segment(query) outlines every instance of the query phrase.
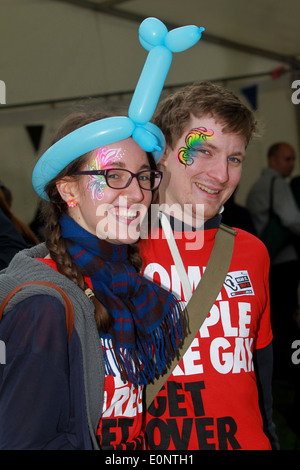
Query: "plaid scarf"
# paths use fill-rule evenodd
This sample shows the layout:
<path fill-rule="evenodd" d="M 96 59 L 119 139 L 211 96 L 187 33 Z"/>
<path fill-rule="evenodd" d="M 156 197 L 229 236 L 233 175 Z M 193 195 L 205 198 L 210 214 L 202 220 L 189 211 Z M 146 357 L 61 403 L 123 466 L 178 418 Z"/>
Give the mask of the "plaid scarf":
<path fill-rule="evenodd" d="M 105 352 L 107 347 L 112 347 L 116 364 L 120 371 L 122 379 L 134 384 L 146 384 L 164 371 L 168 363 L 175 355 L 180 342 L 184 335 L 184 318 L 179 304 L 174 296 L 157 285 L 138 274 L 128 259 L 127 245 L 122 244 L 118 245 L 99 239 L 82 228 L 70 216 L 64 215 L 60 219 L 62 235 L 66 242 L 67 250 L 83 275 L 90 278 L 95 296 L 105 307 L 113 318 L 113 324 L 107 334 L 99 333 L 104 343 L 104 353 L 107 372 L 114 373 Z"/>

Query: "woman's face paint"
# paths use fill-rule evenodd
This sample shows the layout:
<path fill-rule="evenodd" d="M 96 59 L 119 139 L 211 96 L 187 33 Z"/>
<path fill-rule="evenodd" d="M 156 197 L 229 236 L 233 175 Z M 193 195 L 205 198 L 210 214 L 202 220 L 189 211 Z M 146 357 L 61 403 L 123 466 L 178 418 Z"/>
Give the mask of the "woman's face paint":
<path fill-rule="evenodd" d="M 111 149 L 107 147 L 102 147 L 97 149 L 95 157 L 88 165 L 88 170 L 100 170 L 104 169 L 108 166 L 115 162 L 120 160 L 124 154 L 121 148 L 117 149 Z M 107 185 L 106 184 L 105 177 L 102 175 L 90 175 L 88 185 L 87 183 L 87 188 L 90 192 L 92 200 L 102 200 L 104 195 L 104 191 Z"/>
<path fill-rule="evenodd" d="M 178 158 L 179 162 L 185 166 L 194 164 L 194 159 L 198 150 L 202 147 L 202 143 L 207 140 L 211 138 L 214 134 L 213 130 L 209 130 L 204 127 L 199 127 L 201 128 L 196 128 L 191 130 L 187 135 L 185 139 L 186 147 L 181 147 L 178 152 Z"/>
<path fill-rule="evenodd" d="M 141 189 L 135 177 L 129 186 L 119 189 L 110 188 L 106 183 L 103 176 L 83 175 L 75 180 L 72 189 L 78 203 L 71 214 L 76 222 L 82 227 L 99 238 L 108 240 L 112 243 L 132 243 L 137 241 L 140 236 L 141 223 L 146 214 L 152 199 L 152 192 Z M 94 151 L 86 163 L 84 170 L 103 170 L 114 168 L 127 170 L 135 174 L 150 167 L 147 154 L 131 137 L 116 143 L 109 144 Z"/>

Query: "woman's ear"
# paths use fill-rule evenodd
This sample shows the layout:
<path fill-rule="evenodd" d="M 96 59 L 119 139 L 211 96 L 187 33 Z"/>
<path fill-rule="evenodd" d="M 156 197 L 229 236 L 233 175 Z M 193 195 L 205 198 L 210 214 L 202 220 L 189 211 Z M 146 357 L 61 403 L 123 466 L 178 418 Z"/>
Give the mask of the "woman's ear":
<path fill-rule="evenodd" d="M 56 182 L 56 186 L 59 193 L 63 200 L 68 203 L 68 201 L 73 200 L 77 200 L 79 192 L 78 189 L 78 185 L 76 181 L 71 178 L 67 177 L 66 177 Z"/>

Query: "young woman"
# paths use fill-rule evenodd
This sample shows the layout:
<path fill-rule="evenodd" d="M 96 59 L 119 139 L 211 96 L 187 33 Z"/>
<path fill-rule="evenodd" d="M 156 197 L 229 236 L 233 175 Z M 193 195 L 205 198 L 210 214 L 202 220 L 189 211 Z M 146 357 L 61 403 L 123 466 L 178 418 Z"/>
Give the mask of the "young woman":
<path fill-rule="evenodd" d="M 23 282 L 47 280 L 61 287 L 70 296 L 75 312 L 73 330 L 68 343 L 65 309 L 60 295 L 53 289 L 43 286 L 29 285 L 13 297 L 5 310 L 0 325 L 0 340 L 5 346 L 5 359 L 0 366 L 0 449 L 144 449 L 142 392 L 145 385 L 164 370 L 169 359 L 173 357 L 184 330 L 182 313 L 174 297 L 138 274 L 141 262 L 136 244 L 142 220 L 160 183 L 161 173 L 157 171 L 153 157 L 142 149 L 131 136 L 119 141 L 100 146 L 69 162 L 44 188 L 47 208 L 46 243 L 18 253 L 0 279 L 0 302 L 14 287 Z M 102 115 L 88 116 L 79 114 L 67 120 L 59 130 L 53 148 L 61 143 L 63 138 L 93 122 L 100 122 Z M 59 153 L 40 175 L 41 181 L 63 158 Z M 105 119 L 104 124 L 109 126 L 110 121 Z"/>

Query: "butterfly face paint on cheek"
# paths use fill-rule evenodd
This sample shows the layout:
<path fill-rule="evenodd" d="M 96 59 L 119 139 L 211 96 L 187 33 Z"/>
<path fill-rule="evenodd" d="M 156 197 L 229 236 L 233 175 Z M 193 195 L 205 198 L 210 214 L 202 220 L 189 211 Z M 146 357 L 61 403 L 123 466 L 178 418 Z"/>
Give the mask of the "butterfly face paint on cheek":
<path fill-rule="evenodd" d="M 97 149 L 95 157 L 88 166 L 88 170 L 100 170 L 105 169 L 106 166 L 120 160 L 124 155 L 121 148 L 117 149 L 111 149 L 107 147 L 104 147 Z M 106 181 L 104 175 L 89 175 L 89 181 L 86 188 L 90 193 L 91 197 L 94 201 L 96 200 L 102 200 L 106 186 Z"/>
<path fill-rule="evenodd" d="M 186 166 L 192 165 L 194 163 L 194 159 L 196 155 L 197 150 L 199 150 L 202 146 L 203 142 L 211 138 L 214 134 L 214 132 L 203 127 L 197 128 L 191 130 L 187 135 L 185 139 L 186 147 L 181 147 L 178 152 L 178 158 L 179 162 Z"/>

